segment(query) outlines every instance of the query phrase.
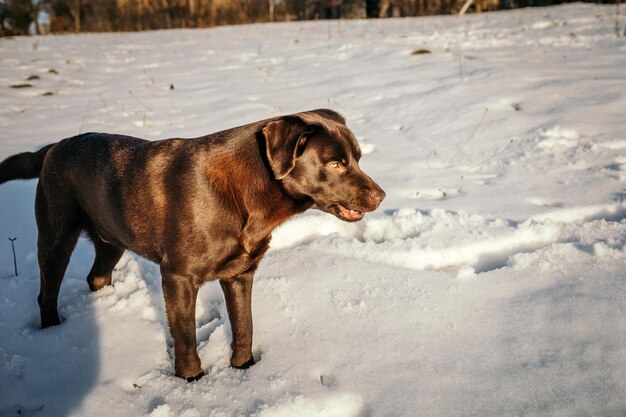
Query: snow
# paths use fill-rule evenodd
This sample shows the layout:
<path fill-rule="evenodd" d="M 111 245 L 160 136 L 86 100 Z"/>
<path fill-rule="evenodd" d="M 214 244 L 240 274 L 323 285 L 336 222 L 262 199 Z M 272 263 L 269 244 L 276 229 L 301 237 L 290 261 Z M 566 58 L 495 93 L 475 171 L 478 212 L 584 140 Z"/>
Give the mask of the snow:
<path fill-rule="evenodd" d="M 328 106 L 344 114 L 363 148 L 362 168 L 388 192 L 381 208 L 353 225 L 311 210 L 276 229 L 272 245 L 257 274 L 253 300 L 256 366 L 244 371 L 229 368 L 231 331 L 219 285 L 212 282 L 201 289 L 197 312 L 199 352 L 207 376 L 191 384 L 173 376 L 172 348 L 167 329 L 158 267 L 128 252 L 115 270 L 113 286 L 91 294 L 85 281 L 94 255 L 89 243 L 81 239 L 66 274 L 59 301 L 63 325 L 40 331 L 37 305 L 38 273 L 33 205 L 36 180 L 0 185 L 0 416 L 325 416 L 626 416 L 626 62 L 626 38 L 614 34 L 615 6 L 572 4 L 563 6 L 472 15 L 367 21 L 306 22 L 117 34 L 92 34 L 0 39 L 0 159 L 85 131 L 116 132 L 154 139 L 175 136 L 191 137 L 281 114 Z M 15 238 L 19 276 L 14 278 L 10 236 Z M 10 89 L 31 75 L 39 75 L 32 88 Z M 428 49 L 432 54 L 411 55 L 417 49 Z"/>

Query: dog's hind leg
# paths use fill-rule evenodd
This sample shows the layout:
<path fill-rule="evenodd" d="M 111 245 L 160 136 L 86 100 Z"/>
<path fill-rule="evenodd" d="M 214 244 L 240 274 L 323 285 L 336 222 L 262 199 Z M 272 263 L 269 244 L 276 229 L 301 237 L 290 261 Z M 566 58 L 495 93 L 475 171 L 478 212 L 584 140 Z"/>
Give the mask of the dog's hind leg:
<path fill-rule="evenodd" d="M 40 181 L 37 188 L 36 201 L 36 217 L 38 229 L 38 257 L 40 269 L 40 292 L 38 298 L 41 316 L 41 326 L 44 328 L 60 324 L 57 308 L 57 302 L 60 286 L 72 252 L 80 234 L 80 222 L 75 203 L 66 195 L 70 193 L 60 193 L 54 192 L 46 193 Z"/>
<path fill-rule="evenodd" d="M 89 234 L 93 242 L 95 250 L 95 258 L 94 263 L 87 277 L 87 281 L 91 291 L 97 291 L 106 286 L 111 285 L 111 279 L 113 270 L 123 254 L 124 249 L 110 243 L 106 242 L 95 232 L 90 232 Z"/>

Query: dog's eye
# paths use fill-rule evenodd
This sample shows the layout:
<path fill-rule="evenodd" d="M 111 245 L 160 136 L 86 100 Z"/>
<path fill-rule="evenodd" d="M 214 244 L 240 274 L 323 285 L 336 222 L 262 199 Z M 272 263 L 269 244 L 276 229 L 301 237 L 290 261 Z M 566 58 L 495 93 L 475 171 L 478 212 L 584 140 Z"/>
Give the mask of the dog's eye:
<path fill-rule="evenodd" d="M 332 168 L 339 169 L 344 169 L 345 167 L 343 161 L 332 161 L 327 164 L 327 165 Z"/>

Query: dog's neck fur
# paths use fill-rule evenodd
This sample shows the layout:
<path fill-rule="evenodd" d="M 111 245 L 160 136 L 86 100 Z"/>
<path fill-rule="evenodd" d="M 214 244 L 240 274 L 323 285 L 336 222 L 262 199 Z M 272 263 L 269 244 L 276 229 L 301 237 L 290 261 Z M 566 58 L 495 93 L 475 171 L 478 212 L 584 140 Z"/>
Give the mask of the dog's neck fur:
<path fill-rule="evenodd" d="M 242 216 L 244 241 L 250 239 L 249 245 L 244 243 L 245 248 L 253 251 L 257 242 L 269 238 L 273 229 L 291 217 L 302 212 L 311 207 L 312 201 L 307 197 L 301 198 L 289 194 L 280 180 L 275 179 L 268 162 L 265 158 L 265 143 L 260 129 L 251 127 L 249 134 L 227 137 L 224 145 L 219 147 L 218 153 L 214 153 L 205 169 L 209 178 L 214 179 L 214 184 L 226 191 L 231 202 Z M 216 139 L 215 135 L 210 135 L 202 140 Z M 234 165 L 232 161 L 239 161 Z M 258 175 L 261 171 L 265 175 Z"/>

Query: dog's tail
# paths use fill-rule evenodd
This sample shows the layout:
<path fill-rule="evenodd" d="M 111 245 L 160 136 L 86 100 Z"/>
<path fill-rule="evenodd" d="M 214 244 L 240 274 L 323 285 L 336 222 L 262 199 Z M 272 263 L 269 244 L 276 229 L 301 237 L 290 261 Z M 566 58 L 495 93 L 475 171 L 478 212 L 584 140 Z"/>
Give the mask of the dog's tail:
<path fill-rule="evenodd" d="M 4 183 L 11 180 L 22 179 L 30 179 L 39 177 L 40 173 L 42 169 L 45 157 L 47 153 L 54 144 L 50 144 L 34 152 L 26 152 L 14 155 L 9 157 L 0 163 L 0 184 Z"/>

